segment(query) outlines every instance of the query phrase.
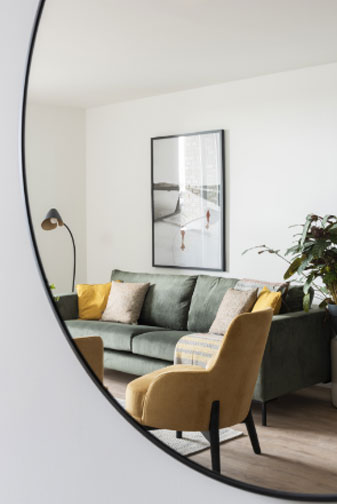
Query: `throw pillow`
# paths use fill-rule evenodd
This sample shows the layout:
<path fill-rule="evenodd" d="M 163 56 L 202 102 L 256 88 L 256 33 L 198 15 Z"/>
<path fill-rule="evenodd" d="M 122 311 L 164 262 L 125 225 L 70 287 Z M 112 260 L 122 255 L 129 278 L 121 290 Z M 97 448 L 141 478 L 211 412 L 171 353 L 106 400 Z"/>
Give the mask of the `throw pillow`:
<path fill-rule="evenodd" d="M 119 322 L 127 324 L 137 324 L 146 294 L 150 285 L 149 283 L 122 283 L 112 282 L 108 302 L 101 319 L 103 321 Z"/>
<path fill-rule="evenodd" d="M 268 308 L 272 308 L 274 315 L 278 314 L 280 312 L 282 301 L 282 297 L 281 292 L 272 292 L 265 286 L 260 293 L 256 302 L 253 307 L 252 312 L 262 310 Z"/>
<path fill-rule="evenodd" d="M 235 284 L 234 288 L 238 290 L 251 290 L 257 288 L 258 290 L 258 294 L 260 294 L 263 288 L 266 287 L 271 291 L 277 292 L 281 292 L 282 296 L 287 289 L 289 283 L 285 282 L 273 282 L 263 281 L 252 279 L 241 279 Z"/>
<path fill-rule="evenodd" d="M 78 297 L 78 310 L 80 319 L 91 320 L 100 320 L 101 316 L 105 309 L 110 291 L 111 286 L 111 282 L 104 284 L 95 284 L 91 285 L 87 284 L 79 284 L 76 286 Z"/>
<path fill-rule="evenodd" d="M 226 292 L 220 305 L 215 319 L 209 330 L 210 333 L 221 334 L 225 334 L 232 320 L 238 315 L 242 313 L 249 312 L 255 303 L 257 298 L 257 289 L 243 291 L 229 288 Z"/>

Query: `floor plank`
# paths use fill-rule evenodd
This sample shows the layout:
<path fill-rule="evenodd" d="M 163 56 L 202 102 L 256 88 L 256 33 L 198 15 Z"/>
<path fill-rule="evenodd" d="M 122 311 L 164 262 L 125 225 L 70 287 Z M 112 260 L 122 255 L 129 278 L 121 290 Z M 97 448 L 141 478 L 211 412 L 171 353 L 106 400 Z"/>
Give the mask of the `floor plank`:
<path fill-rule="evenodd" d="M 257 456 L 253 452 L 247 435 L 228 442 L 221 446 L 221 458 L 222 474 L 249 483 L 278 490 L 308 493 L 337 493 L 337 409 L 332 407 L 330 399 L 330 389 L 319 386 L 314 386 L 280 398 L 268 404 L 268 427 L 261 426 L 261 414 L 258 404 L 252 408 L 263 455 Z M 119 398 L 124 398 L 126 386 L 136 376 L 112 371 L 106 371 L 104 381 L 111 394 Z M 208 449 L 191 457 L 191 459 L 206 467 L 210 467 L 210 454 Z M 246 432 L 245 426 L 241 424 L 233 427 Z"/>

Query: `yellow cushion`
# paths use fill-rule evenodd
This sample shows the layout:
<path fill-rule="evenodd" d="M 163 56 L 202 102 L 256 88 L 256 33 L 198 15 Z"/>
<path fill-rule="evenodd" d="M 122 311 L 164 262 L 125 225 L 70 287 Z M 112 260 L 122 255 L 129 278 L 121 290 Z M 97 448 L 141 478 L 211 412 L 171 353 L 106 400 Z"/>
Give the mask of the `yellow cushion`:
<path fill-rule="evenodd" d="M 271 291 L 265 286 L 260 293 L 256 302 L 253 307 L 252 312 L 263 310 L 268 308 L 272 308 L 274 315 L 278 314 L 281 308 L 282 301 L 280 292 L 275 292 Z"/>
<path fill-rule="evenodd" d="M 91 285 L 87 284 L 79 284 L 76 286 L 78 295 L 78 304 L 79 318 L 82 319 L 96 320 L 100 320 L 103 312 L 105 310 L 111 287 L 111 282 L 104 284 L 95 284 Z"/>

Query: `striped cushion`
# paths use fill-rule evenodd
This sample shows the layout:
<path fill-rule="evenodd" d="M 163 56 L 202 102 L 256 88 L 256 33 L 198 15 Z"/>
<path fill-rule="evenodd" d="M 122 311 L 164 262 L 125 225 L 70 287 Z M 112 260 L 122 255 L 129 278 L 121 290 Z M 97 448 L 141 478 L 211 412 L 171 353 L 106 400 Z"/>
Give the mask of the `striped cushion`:
<path fill-rule="evenodd" d="M 288 286 L 287 282 L 273 282 L 263 281 L 251 279 L 240 279 L 235 285 L 234 289 L 245 291 L 257 288 L 258 290 L 258 296 L 264 287 L 267 287 L 270 291 L 279 292 L 283 293 Z"/>
<path fill-rule="evenodd" d="M 208 362 L 218 350 L 221 344 L 223 339 L 222 335 L 199 333 L 194 333 L 182 337 L 178 342 L 175 349 L 174 364 L 184 364 L 197 365 L 206 368 Z"/>

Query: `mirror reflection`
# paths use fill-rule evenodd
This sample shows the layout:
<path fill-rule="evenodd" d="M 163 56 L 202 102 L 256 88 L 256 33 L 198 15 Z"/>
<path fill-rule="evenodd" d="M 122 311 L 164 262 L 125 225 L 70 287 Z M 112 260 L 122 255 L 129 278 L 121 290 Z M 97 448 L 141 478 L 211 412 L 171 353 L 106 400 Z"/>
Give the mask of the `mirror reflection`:
<path fill-rule="evenodd" d="M 25 153 L 29 204 L 40 257 L 59 314 L 92 371 L 129 414 L 145 429 L 175 451 L 218 474 L 267 489 L 320 495 L 337 494 L 337 308 L 337 221 L 334 200 L 337 154 L 337 37 L 335 27 L 336 5 L 330 5 L 317 17 L 318 4 L 310 3 L 303 19 L 300 1 L 289 3 L 227 2 L 128 0 L 47 0 L 39 27 L 30 74 L 25 129 Z"/>

